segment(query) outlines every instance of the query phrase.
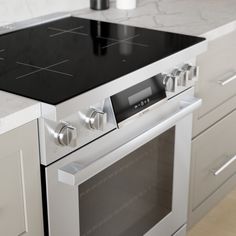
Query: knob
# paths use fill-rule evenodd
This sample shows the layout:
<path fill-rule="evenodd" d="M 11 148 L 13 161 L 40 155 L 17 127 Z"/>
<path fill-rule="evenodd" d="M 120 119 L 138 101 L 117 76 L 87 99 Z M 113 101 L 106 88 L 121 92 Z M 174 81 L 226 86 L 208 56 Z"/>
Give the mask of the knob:
<path fill-rule="evenodd" d="M 88 123 L 90 128 L 96 130 L 100 130 L 102 131 L 107 123 L 107 114 L 105 112 L 94 109 L 92 109 L 89 117 L 89 121 Z"/>
<path fill-rule="evenodd" d="M 57 127 L 56 134 L 56 139 L 59 145 L 64 146 L 69 146 L 71 144 L 72 140 L 76 138 L 77 133 L 76 132 L 76 128 L 67 123 L 62 123 Z"/>
<path fill-rule="evenodd" d="M 177 81 L 177 85 L 180 86 L 186 86 L 187 78 L 187 72 L 183 70 L 176 69 L 174 70 L 173 70 L 171 74 L 174 76 Z"/>
<path fill-rule="evenodd" d="M 194 66 L 187 64 L 186 64 L 182 67 L 182 71 L 183 70 L 187 72 L 187 79 L 191 81 L 191 80 L 199 78 L 198 77 L 199 72 L 199 68 L 198 66 Z"/>
<path fill-rule="evenodd" d="M 162 82 L 165 87 L 165 90 L 169 92 L 175 92 L 175 80 L 174 76 L 165 74 L 162 74 L 161 76 Z"/>

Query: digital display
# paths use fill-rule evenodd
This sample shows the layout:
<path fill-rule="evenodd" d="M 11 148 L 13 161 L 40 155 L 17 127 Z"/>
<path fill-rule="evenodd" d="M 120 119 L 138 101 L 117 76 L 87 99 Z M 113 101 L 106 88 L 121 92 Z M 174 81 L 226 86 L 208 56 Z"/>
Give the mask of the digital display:
<path fill-rule="evenodd" d="M 154 76 L 146 80 L 116 94 L 111 97 L 111 100 L 116 118 L 117 123 L 119 123 L 138 113 L 152 105 L 166 98 L 166 94 L 164 86 L 162 82 L 158 76 Z"/>
<path fill-rule="evenodd" d="M 152 91 L 151 87 L 148 87 L 128 97 L 128 101 L 130 106 L 132 106 L 138 103 L 144 99 L 148 98 L 148 97 L 152 96 Z"/>

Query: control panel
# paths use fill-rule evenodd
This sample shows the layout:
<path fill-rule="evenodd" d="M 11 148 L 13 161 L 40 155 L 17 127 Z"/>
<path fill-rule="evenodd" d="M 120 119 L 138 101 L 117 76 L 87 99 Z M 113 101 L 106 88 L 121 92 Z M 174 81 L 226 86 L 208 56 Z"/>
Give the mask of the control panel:
<path fill-rule="evenodd" d="M 170 98 L 180 92 L 193 85 L 196 80 L 197 80 L 199 68 L 189 64 L 185 64 L 181 67 L 175 68 L 168 73 L 162 73 L 123 91 L 111 97 L 111 101 L 107 99 L 95 105 L 78 112 L 78 113 L 66 118 L 57 125 L 54 129 L 53 135 L 55 142 L 58 146 L 66 146 L 77 147 L 92 141 L 110 130 L 116 127 L 116 122 L 120 122 L 141 111 L 149 106 L 154 104 L 166 98 Z"/>
<path fill-rule="evenodd" d="M 46 157 L 42 162 L 43 164 L 47 164 L 93 141 L 107 133 L 121 126 L 128 119 L 136 115 L 143 114 L 156 104 L 160 104 L 167 101 L 188 88 L 193 86 L 198 76 L 199 69 L 196 65 L 184 64 L 180 67 L 170 69 L 167 73 L 160 73 L 157 75 L 145 80 L 118 93 L 93 105 L 86 107 L 67 117 L 63 118 L 60 122 L 46 119 L 41 119 L 40 123 L 40 127 L 43 127 L 42 135 L 44 134 L 41 144 L 42 148 L 46 152 L 42 155 Z"/>
<path fill-rule="evenodd" d="M 189 64 L 185 64 L 176 68 L 170 69 L 169 73 L 161 73 L 135 85 L 116 94 L 111 97 L 111 99 L 118 126 L 121 126 L 125 121 L 135 115 L 142 113 L 146 110 L 150 110 L 150 106 L 156 105 L 170 98 L 175 96 L 188 88 L 193 86 L 196 79 L 198 75 L 198 67 Z"/>
<path fill-rule="evenodd" d="M 199 68 L 200 67 L 188 64 L 184 64 L 182 67 L 173 69 L 168 73 L 164 73 L 157 75 L 165 88 L 167 95 L 168 98 L 173 96 L 178 93 L 184 90 L 188 87 L 189 87 L 193 86 L 197 79 L 198 78 Z"/>
<path fill-rule="evenodd" d="M 72 115 L 62 120 L 54 129 L 54 131 L 51 135 L 54 139 L 56 145 L 60 146 L 79 147 L 86 144 L 86 143 L 90 142 L 109 131 L 112 129 L 116 128 L 116 123 L 113 111 L 111 104 L 110 99 L 105 100 L 100 102 L 87 108 L 83 109 Z M 52 127 L 52 123 L 50 126 Z"/>

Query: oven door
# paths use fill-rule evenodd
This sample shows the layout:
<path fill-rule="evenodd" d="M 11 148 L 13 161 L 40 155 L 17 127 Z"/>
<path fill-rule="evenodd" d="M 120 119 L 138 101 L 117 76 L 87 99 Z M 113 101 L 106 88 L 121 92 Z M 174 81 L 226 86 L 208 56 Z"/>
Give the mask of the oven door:
<path fill-rule="evenodd" d="M 75 236 L 139 236 L 143 235 L 150 236 L 170 236 L 186 223 L 187 217 L 188 188 L 189 176 L 192 117 L 191 112 L 200 105 L 201 101 L 197 99 L 190 102 L 180 109 L 170 114 L 155 125 L 143 131 L 144 123 L 154 124 L 155 120 L 154 114 L 147 115 L 134 124 L 115 131 L 79 150 L 58 162 L 46 168 L 46 175 L 48 207 L 49 236 L 62 236 L 66 235 Z"/>

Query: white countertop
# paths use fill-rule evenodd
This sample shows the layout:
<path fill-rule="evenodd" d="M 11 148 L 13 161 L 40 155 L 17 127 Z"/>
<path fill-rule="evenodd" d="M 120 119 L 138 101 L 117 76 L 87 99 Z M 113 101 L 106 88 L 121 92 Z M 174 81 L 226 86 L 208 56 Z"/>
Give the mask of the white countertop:
<path fill-rule="evenodd" d="M 40 103 L 36 101 L 26 98 L 12 94 L 1 91 L 0 92 L 0 134 L 2 134 L 8 131 L 25 124 L 31 121 L 40 117 L 41 112 L 40 111 Z"/>
<path fill-rule="evenodd" d="M 199 36 L 203 35 L 222 26 L 228 24 L 232 27 L 236 28 L 236 0 L 137 0 L 137 8 L 133 10 L 119 10 L 115 8 L 115 4 L 114 0 L 112 1 L 110 9 L 102 11 L 96 11 L 89 9 L 84 9 L 73 13 L 80 17 L 113 22 L 160 30 Z M 225 29 L 220 28 L 220 32 Z"/>
<path fill-rule="evenodd" d="M 131 10 L 119 10 L 115 8 L 115 4 L 113 1 L 109 10 L 101 11 L 95 11 L 88 9 L 84 9 L 79 11 L 73 12 L 74 15 L 82 17 L 131 25 L 173 32 L 199 36 L 205 36 L 210 39 L 214 38 L 236 29 L 236 0 L 155 0 L 139 0 L 137 9 Z M 0 135 L 8 131 L 40 117 L 41 113 L 41 107 L 40 102 L 18 96 L 0 91 Z"/>

